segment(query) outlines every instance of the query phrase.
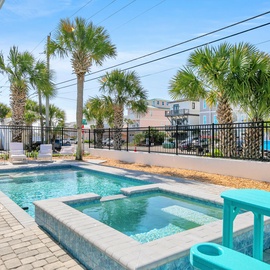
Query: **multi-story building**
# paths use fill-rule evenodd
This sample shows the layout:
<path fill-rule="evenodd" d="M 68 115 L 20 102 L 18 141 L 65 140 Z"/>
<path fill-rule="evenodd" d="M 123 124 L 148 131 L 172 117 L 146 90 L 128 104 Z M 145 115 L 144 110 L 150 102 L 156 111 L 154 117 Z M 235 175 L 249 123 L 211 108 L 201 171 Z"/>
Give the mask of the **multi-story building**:
<path fill-rule="evenodd" d="M 127 125 L 130 127 L 138 127 L 159 126 L 165 126 L 170 124 L 170 122 L 166 116 L 165 115 L 165 111 L 169 109 L 170 108 L 168 100 L 160 99 L 149 99 L 151 100 L 147 100 L 147 103 L 148 109 L 146 114 L 140 114 L 133 112 L 130 108 L 128 111 L 126 118 L 130 120 L 132 122 Z"/>
<path fill-rule="evenodd" d="M 199 124 L 199 117 L 200 109 L 199 102 L 197 101 L 193 101 L 182 99 L 184 100 L 180 100 L 174 101 L 169 102 L 170 108 L 170 110 L 165 111 L 165 115 L 169 120 L 171 124 L 171 126 L 176 126 L 176 125 L 180 126 L 193 125 Z"/>
<path fill-rule="evenodd" d="M 200 113 L 199 123 L 202 124 L 210 124 L 215 123 L 213 124 L 218 124 L 217 116 L 217 112 L 216 111 L 217 107 L 216 105 L 212 106 L 208 106 L 208 105 L 205 99 L 201 99 L 200 102 Z M 247 114 L 242 111 L 238 106 L 234 106 L 232 107 L 233 113 L 233 122 L 238 123 L 249 121 L 248 120 Z"/>

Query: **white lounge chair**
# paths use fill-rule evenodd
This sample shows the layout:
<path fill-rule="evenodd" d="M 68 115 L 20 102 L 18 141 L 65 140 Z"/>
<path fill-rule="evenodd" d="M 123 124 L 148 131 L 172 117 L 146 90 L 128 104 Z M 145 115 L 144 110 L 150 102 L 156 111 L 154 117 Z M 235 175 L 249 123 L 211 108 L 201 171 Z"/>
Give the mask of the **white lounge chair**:
<path fill-rule="evenodd" d="M 10 142 L 9 147 L 9 153 L 11 162 L 14 163 L 16 161 L 27 162 L 27 158 L 24 152 L 23 145 L 23 143 L 17 142 Z"/>
<path fill-rule="evenodd" d="M 62 146 L 60 152 L 59 151 L 60 155 L 66 156 L 73 155 L 75 152 L 75 147 L 73 146 Z"/>
<path fill-rule="evenodd" d="M 52 161 L 52 144 L 41 144 L 40 146 L 40 150 L 37 157 L 38 161 L 40 159 L 47 159 L 51 161 Z"/>

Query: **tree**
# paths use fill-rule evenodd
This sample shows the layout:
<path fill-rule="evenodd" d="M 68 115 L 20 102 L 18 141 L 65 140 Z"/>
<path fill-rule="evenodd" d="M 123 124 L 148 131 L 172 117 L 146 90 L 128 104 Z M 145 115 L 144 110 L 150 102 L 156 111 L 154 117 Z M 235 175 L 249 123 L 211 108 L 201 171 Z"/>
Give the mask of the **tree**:
<path fill-rule="evenodd" d="M 70 55 L 71 57 L 72 68 L 77 77 L 77 110 L 76 114 L 78 145 L 77 144 L 76 160 L 82 160 L 82 144 L 81 140 L 82 136 L 82 127 L 81 129 L 83 113 L 83 94 L 85 74 L 90 71 L 90 69 L 93 64 L 102 65 L 105 59 L 116 55 L 116 48 L 110 41 L 109 36 L 105 29 L 100 26 L 95 26 L 92 22 L 88 23 L 85 19 L 77 17 L 72 23 L 69 19 L 61 20 L 54 39 L 50 43 L 50 55 L 59 55 L 60 57 L 64 57 Z"/>
<path fill-rule="evenodd" d="M 44 127 L 44 121 L 42 103 L 42 96 L 45 97 L 52 97 L 56 95 L 56 90 L 52 81 L 53 73 L 47 69 L 46 63 L 43 61 L 37 61 L 34 65 L 31 71 L 30 76 L 30 82 L 33 88 L 36 88 L 38 96 L 39 112 L 40 118 L 39 116 L 40 121 L 41 131 L 41 141 L 43 144 L 44 140 L 44 135 L 43 131 Z"/>
<path fill-rule="evenodd" d="M 85 105 L 84 110 L 84 115 L 88 121 L 96 120 L 96 126 L 97 142 L 96 146 L 99 148 L 102 148 L 102 142 L 104 130 L 104 121 L 106 121 L 110 124 L 114 120 L 112 119 L 113 113 L 113 109 L 107 101 L 106 97 L 99 97 L 97 96 L 93 98 L 89 98 Z"/>
<path fill-rule="evenodd" d="M 114 114 L 114 128 L 115 132 L 114 139 L 114 150 L 121 150 L 122 136 L 121 132 L 123 127 L 124 121 L 124 110 L 125 106 L 130 108 L 134 112 L 143 114 L 147 112 L 147 102 L 146 104 L 147 95 L 146 91 L 142 88 L 140 80 L 136 73 L 134 71 L 130 72 L 126 72 L 116 69 L 111 72 L 106 74 L 100 81 L 101 86 L 100 89 L 102 92 L 106 93 L 108 102 L 110 103 L 113 108 Z"/>
<path fill-rule="evenodd" d="M 28 127 L 29 125 L 29 133 L 26 134 L 29 134 L 28 139 L 29 150 L 31 150 L 33 138 L 33 131 L 32 124 L 40 118 L 39 113 L 38 115 L 39 109 L 37 102 L 33 101 L 34 100 L 27 99 L 25 108 L 24 117 L 25 122 Z"/>
<path fill-rule="evenodd" d="M 6 104 L 2 103 L 0 103 L 0 122 L 3 123 L 4 121 L 4 120 L 11 111 L 11 110 Z"/>
<path fill-rule="evenodd" d="M 262 134 L 264 127 L 263 120 L 266 120 L 270 115 L 270 55 L 260 51 L 254 46 L 248 43 L 241 43 L 234 46 L 233 50 L 234 54 L 231 56 L 230 67 L 230 72 L 228 78 L 228 82 L 229 96 L 233 103 L 239 105 L 244 112 L 248 115 L 249 121 L 248 128 L 245 133 L 242 153 L 245 158 L 256 159 L 262 157 L 261 148 L 262 150 Z"/>
<path fill-rule="evenodd" d="M 13 46 L 10 50 L 7 60 L 7 64 L 5 63 L 3 53 L 0 54 L 0 70 L 7 75 L 10 83 L 10 104 L 12 112 L 12 125 L 18 127 L 12 131 L 12 142 L 22 142 L 22 129 L 19 127 L 22 127 L 24 123 L 24 115 L 25 107 L 29 85 L 29 73 L 30 73 L 34 63 L 34 59 L 33 55 L 26 51 L 27 52 L 20 53 L 17 47 Z"/>
<path fill-rule="evenodd" d="M 228 94 L 228 78 L 230 74 L 230 70 L 229 66 L 232 53 L 232 46 L 226 43 L 223 43 L 216 48 L 207 46 L 196 50 L 192 53 L 188 59 L 188 64 L 184 68 L 180 69 L 170 82 L 170 88 L 169 93 L 173 99 L 184 98 L 192 100 L 197 100 L 200 98 L 206 98 L 209 105 L 217 104 L 217 118 L 219 124 L 224 124 L 225 129 L 221 130 L 219 134 L 222 149 L 225 156 L 230 157 L 235 155 L 236 146 L 235 143 L 235 137 L 230 125 L 233 121 L 230 97 Z"/>
<path fill-rule="evenodd" d="M 65 124 L 65 111 L 59 108 L 52 104 L 50 104 L 49 107 L 49 125 L 51 128 L 51 132 L 52 136 L 51 141 L 52 139 L 52 145 L 54 151 L 55 149 L 54 144 L 56 137 L 56 136 L 64 126 Z"/>

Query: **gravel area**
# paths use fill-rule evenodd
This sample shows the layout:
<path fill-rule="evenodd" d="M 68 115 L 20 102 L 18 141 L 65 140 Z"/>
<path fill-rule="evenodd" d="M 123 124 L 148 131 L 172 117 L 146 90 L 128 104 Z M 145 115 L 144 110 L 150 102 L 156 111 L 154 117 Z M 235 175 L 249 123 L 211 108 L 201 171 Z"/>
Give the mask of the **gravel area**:
<path fill-rule="evenodd" d="M 101 157 L 91 156 L 86 156 L 83 160 L 92 159 L 96 159 L 107 160 L 101 165 L 105 166 L 109 166 L 127 169 L 131 170 L 135 170 L 147 172 L 157 174 L 177 177 L 187 179 L 210 183 L 229 187 L 236 188 L 251 188 L 265 190 L 270 191 L 270 183 L 268 182 L 258 181 L 250 179 L 242 178 L 227 176 L 216 174 L 212 174 L 196 171 L 189 170 L 155 166 L 151 166 L 143 164 L 132 163 L 128 163 L 116 160 Z"/>

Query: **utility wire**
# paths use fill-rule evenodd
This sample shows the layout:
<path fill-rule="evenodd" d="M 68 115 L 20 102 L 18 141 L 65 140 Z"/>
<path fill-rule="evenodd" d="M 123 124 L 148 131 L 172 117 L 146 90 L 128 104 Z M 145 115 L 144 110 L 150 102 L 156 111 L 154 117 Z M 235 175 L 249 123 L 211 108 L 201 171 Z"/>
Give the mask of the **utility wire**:
<path fill-rule="evenodd" d="M 142 66 L 148 64 L 162 60 L 173 56 L 187 52 L 193 50 L 197 49 L 201 47 L 209 45 L 223 40 L 226 39 L 245 33 L 264 27 L 270 24 L 270 22 L 264 24 L 238 32 L 224 37 L 217 39 L 199 45 L 180 51 L 161 57 L 145 62 L 138 64 L 121 70 L 123 70 L 124 71 Z M 105 75 L 103 75 L 90 79 L 84 81 L 86 82 L 91 81 L 102 78 Z M 58 90 L 61 89 L 72 86 L 77 85 L 77 83 L 73 83 L 75 84 L 72 84 L 58 88 L 57 87 Z"/>
<path fill-rule="evenodd" d="M 104 10 L 109 6 L 115 2 L 116 1 L 118 0 L 114 0 L 112 1 L 104 7 L 103 8 L 99 10 L 91 16 L 88 18 L 86 19 L 88 20 L 92 18 Z"/>
<path fill-rule="evenodd" d="M 81 7 L 75 12 L 70 16 L 68 17 L 70 18 L 72 17 L 76 14 L 81 10 L 87 6 L 87 5 L 93 1 L 94 0 L 89 0 L 88 2 Z M 47 36 L 43 38 L 34 48 L 31 52 L 31 53 L 37 49 L 41 43 L 42 43 L 46 40 Z M 50 34 L 52 32 L 56 29 L 58 28 L 56 26 L 51 32 L 50 30 Z M 113 0 L 115 1 L 117 0 Z"/>
<path fill-rule="evenodd" d="M 150 73 L 143 75 L 140 76 L 140 78 L 143 78 L 151 76 L 162 73 L 168 71 L 172 70 L 179 69 L 179 67 L 171 67 L 173 68 L 169 68 L 161 70 L 156 72 Z M 267 41 L 264 41 L 254 44 L 255 46 L 266 43 L 270 42 L 270 40 L 265 40 Z M 91 90 L 99 88 L 100 87 L 91 87 L 93 88 L 84 89 L 85 92 Z M 72 93 L 75 91 L 73 90 L 67 92 L 63 92 L 60 94 L 65 94 Z M 2 86 L 5 87 L 9 87 L 7 86 Z M 0 87 L 1 89 L 1 85 Z"/>
<path fill-rule="evenodd" d="M 105 71 L 122 65 L 133 62 L 140 59 L 156 54 L 175 47 L 185 44 L 204 37 L 208 36 L 221 31 L 235 26 L 254 19 L 265 15 L 270 13 L 270 11 L 268 11 L 252 17 L 246 19 L 229 25 L 218 29 L 190 39 L 184 41 L 170 46 L 164 48 L 147 54 L 141 56 L 136 58 L 131 59 L 121 63 L 105 68 L 95 72 L 92 72 L 86 75 L 87 76 L 88 76 Z M 76 78 L 74 78 L 72 79 L 66 80 L 62 82 L 56 83 L 56 85 L 58 85 L 62 84 L 76 80 Z"/>
<path fill-rule="evenodd" d="M 124 6 L 118 10 L 107 17 L 98 23 L 96 24 L 100 24 L 113 16 L 129 6 L 129 5 L 133 4 L 136 0 L 133 0 L 133 1 Z"/>
<path fill-rule="evenodd" d="M 142 15 L 148 12 L 167 0 L 163 0 L 153 6 L 149 8 L 143 12 L 132 18 L 119 26 L 115 28 L 110 32 L 112 32 L 120 28 L 124 25 L 125 25 L 141 16 Z"/>

